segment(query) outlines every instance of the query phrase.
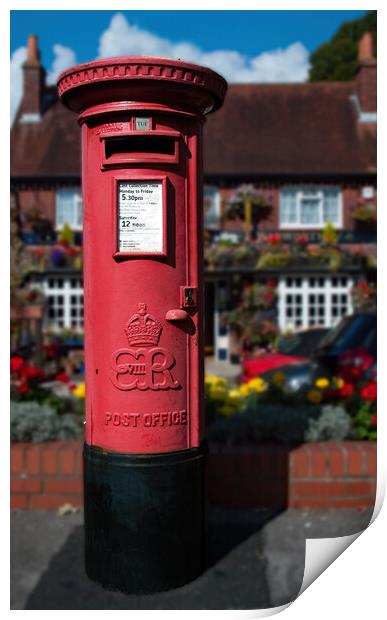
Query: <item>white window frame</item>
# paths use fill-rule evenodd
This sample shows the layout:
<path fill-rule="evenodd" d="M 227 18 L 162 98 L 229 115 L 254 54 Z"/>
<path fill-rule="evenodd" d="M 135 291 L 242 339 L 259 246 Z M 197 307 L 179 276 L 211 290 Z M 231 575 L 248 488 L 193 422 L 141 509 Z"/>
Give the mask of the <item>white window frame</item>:
<path fill-rule="evenodd" d="M 282 230 L 288 230 L 292 229 L 297 230 L 323 230 L 329 220 L 324 221 L 323 217 L 324 199 L 324 191 L 337 190 L 338 194 L 338 222 L 331 222 L 336 229 L 343 229 L 343 195 L 340 187 L 334 186 L 325 186 L 321 187 L 311 186 L 285 186 L 280 189 L 279 202 L 279 228 Z M 319 206 L 320 208 L 320 218 L 318 223 L 307 224 L 301 223 L 301 203 L 303 199 L 308 198 L 309 195 L 311 198 L 320 200 Z M 292 191 L 296 192 L 297 223 L 286 223 L 282 221 L 282 203 L 284 191 Z"/>
<path fill-rule="evenodd" d="M 56 192 L 55 219 L 55 225 L 56 231 L 61 231 L 65 223 L 65 222 L 59 222 L 58 219 L 60 207 L 60 203 L 61 195 L 72 192 L 73 196 L 73 222 L 66 222 L 73 231 L 82 231 L 82 223 L 80 224 L 78 222 L 78 215 L 80 210 L 82 216 L 83 209 L 81 188 L 77 187 L 75 188 L 62 188 Z M 82 221 L 82 217 L 81 218 L 81 223 Z"/>
<path fill-rule="evenodd" d="M 329 275 L 292 275 L 280 277 L 278 285 L 278 323 L 281 330 L 285 331 L 289 330 L 294 331 L 316 327 L 332 328 L 340 321 L 342 317 L 353 313 L 353 306 L 350 292 L 354 285 L 353 279 L 345 274 Z M 320 296 L 324 298 L 322 302 L 316 300 L 314 317 L 311 313 L 310 295 Z M 293 309 L 293 316 L 289 317 L 286 312 L 290 304 Z M 318 307 L 323 309 L 322 316 L 317 313 Z M 292 304 L 288 302 L 287 296 L 292 296 Z M 297 306 L 300 311 L 298 317 L 295 313 Z M 340 297 L 346 295 L 345 303 Z M 345 314 L 341 312 L 346 308 Z"/>
<path fill-rule="evenodd" d="M 220 228 L 221 208 L 221 203 L 220 192 L 217 186 L 205 185 L 203 191 L 203 206 L 205 199 L 206 195 L 206 191 L 213 192 L 213 202 L 210 208 L 210 210 L 213 215 L 213 221 L 207 222 L 207 218 L 206 209 L 204 209 L 204 224 L 206 229 L 213 229 L 217 230 Z"/>
<path fill-rule="evenodd" d="M 83 309 L 83 293 L 84 293 L 82 276 L 77 275 L 63 276 L 58 275 L 48 275 L 41 281 L 41 286 L 45 299 L 45 310 L 44 326 L 59 330 L 64 329 L 71 329 L 82 333 L 84 324 Z M 63 317 L 49 317 L 49 300 L 52 299 L 54 308 L 63 308 Z M 72 308 L 77 310 L 77 316 L 72 317 Z M 76 299 L 74 303 L 74 296 Z"/>

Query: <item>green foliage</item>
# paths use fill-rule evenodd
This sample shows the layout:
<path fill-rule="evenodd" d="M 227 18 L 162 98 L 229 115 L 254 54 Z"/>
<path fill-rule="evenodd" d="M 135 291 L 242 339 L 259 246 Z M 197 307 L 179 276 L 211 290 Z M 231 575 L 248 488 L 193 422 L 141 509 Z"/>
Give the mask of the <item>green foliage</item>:
<path fill-rule="evenodd" d="M 20 238 L 20 230 L 19 211 L 15 195 L 11 193 L 10 224 L 10 284 L 11 304 L 17 306 L 24 305 L 25 301 L 23 296 L 27 294 L 23 287 L 26 276 L 31 270 L 30 260 L 28 254 L 25 249 L 25 245 Z"/>
<path fill-rule="evenodd" d="M 375 311 L 377 303 L 377 289 L 375 285 L 364 280 L 356 285 L 351 291 L 352 301 L 355 311 L 360 312 Z"/>
<path fill-rule="evenodd" d="M 376 223 L 377 215 L 377 209 L 376 204 L 372 203 L 366 203 L 360 205 L 353 209 L 351 214 L 353 219 L 359 222 L 363 223 L 365 222 Z"/>
<path fill-rule="evenodd" d="M 69 225 L 70 224 L 65 223 L 62 228 L 59 238 L 59 242 L 68 244 L 69 245 L 74 245 L 75 239 L 74 233 Z"/>
<path fill-rule="evenodd" d="M 319 416 L 321 410 L 320 406 L 306 404 L 290 405 L 283 404 L 263 403 L 255 404 L 255 397 L 249 397 L 248 404 L 242 412 L 228 418 L 218 418 L 208 427 L 207 436 L 210 440 L 225 443 L 242 443 L 246 441 L 260 442 L 269 441 L 281 443 L 296 443 L 305 441 L 305 437 L 311 421 Z"/>
<path fill-rule="evenodd" d="M 234 309 L 222 313 L 221 320 L 226 324 L 240 337 L 249 339 L 254 344 L 258 344 L 270 342 L 277 337 L 278 330 L 272 322 L 262 318 L 262 312 L 268 310 L 274 306 L 276 302 L 276 290 L 274 286 L 264 284 L 254 283 L 253 285 L 244 287 L 239 293 L 240 297 L 239 303 Z"/>
<path fill-rule="evenodd" d="M 331 222 L 327 222 L 324 227 L 322 234 L 322 239 L 324 244 L 331 245 L 332 245 L 336 244 L 337 240 L 337 234 L 333 225 Z"/>
<path fill-rule="evenodd" d="M 342 266 L 343 260 L 343 256 L 339 249 L 331 248 L 326 251 L 326 252 L 324 256 L 324 260 L 328 263 L 329 268 L 333 271 L 338 271 Z"/>
<path fill-rule="evenodd" d="M 374 45 L 374 53 L 376 58 L 377 11 L 373 10 L 362 17 L 356 20 L 344 23 L 330 40 L 319 47 L 316 51 L 311 54 L 310 60 L 311 64 L 310 77 L 310 81 L 329 81 L 334 80 L 345 81 L 349 81 L 354 79 L 358 65 L 358 43 L 364 33 L 369 32 L 373 33 Z"/>
<path fill-rule="evenodd" d="M 322 408 L 321 414 L 318 418 L 310 420 L 308 428 L 305 434 L 305 440 L 308 441 L 314 442 L 330 440 L 343 440 L 353 437 L 352 425 L 352 421 L 350 416 L 342 406 L 325 405 Z"/>
<path fill-rule="evenodd" d="M 248 201 L 252 207 L 252 219 L 255 224 L 267 216 L 272 206 L 271 197 L 266 193 L 256 189 L 253 184 L 246 184 L 239 187 L 229 201 L 224 206 L 223 215 L 223 219 L 228 220 L 245 220 L 245 208 Z"/>
<path fill-rule="evenodd" d="M 25 393 L 21 394 L 11 388 L 11 397 L 13 402 L 20 402 L 33 403 L 48 407 L 54 410 L 55 414 L 64 414 L 67 408 L 67 400 L 54 394 L 47 389 L 44 388 L 39 385 L 30 385 L 29 390 Z"/>
<path fill-rule="evenodd" d="M 82 437 L 82 430 L 79 421 L 73 416 L 69 414 L 58 415 L 53 408 L 46 404 L 42 405 L 37 402 L 30 401 L 19 402 L 11 401 L 10 414 L 10 420 L 11 442 L 42 442 L 46 441 L 76 439 Z"/>
<path fill-rule="evenodd" d="M 285 252 L 281 251 L 282 252 L 268 252 L 262 253 L 257 262 L 256 267 L 257 269 L 276 268 L 280 268 L 286 266 L 289 262 L 289 254 Z"/>
<path fill-rule="evenodd" d="M 364 440 L 371 440 L 375 441 L 377 437 L 376 421 L 375 406 L 375 402 L 365 401 L 360 404 L 360 405 L 353 417 L 353 422 L 357 438 Z"/>

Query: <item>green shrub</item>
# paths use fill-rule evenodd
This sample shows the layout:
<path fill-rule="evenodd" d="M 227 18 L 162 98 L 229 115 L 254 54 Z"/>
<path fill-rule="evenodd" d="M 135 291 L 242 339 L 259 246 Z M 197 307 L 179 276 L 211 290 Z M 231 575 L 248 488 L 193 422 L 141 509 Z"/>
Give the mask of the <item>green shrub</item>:
<path fill-rule="evenodd" d="M 208 427 L 207 436 L 209 440 L 225 443 L 242 443 L 246 441 L 260 442 L 269 441 L 284 443 L 293 443 L 304 442 L 311 420 L 318 418 L 322 408 L 318 405 L 300 404 L 296 406 L 283 404 L 258 403 L 254 406 L 249 398 L 250 405 L 245 410 L 230 417 L 224 418 L 218 418 Z"/>
<path fill-rule="evenodd" d="M 352 421 L 350 416 L 342 406 L 325 405 L 322 408 L 321 414 L 318 418 L 310 420 L 308 428 L 305 434 L 305 440 L 308 441 L 315 442 L 329 440 L 341 440 L 353 438 Z"/>
<path fill-rule="evenodd" d="M 11 442 L 40 442 L 58 440 L 76 439 L 82 437 L 82 430 L 79 421 L 72 415 L 68 414 L 58 415 L 52 407 L 32 401 L 11 401 L 10 416 Z"/>

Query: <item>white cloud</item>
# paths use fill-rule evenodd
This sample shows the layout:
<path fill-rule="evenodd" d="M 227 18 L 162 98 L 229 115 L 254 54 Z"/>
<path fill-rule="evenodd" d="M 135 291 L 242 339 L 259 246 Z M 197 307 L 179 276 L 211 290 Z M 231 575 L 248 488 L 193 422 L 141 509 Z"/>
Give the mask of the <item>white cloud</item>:
<path fill-rule="evenodd" d="M 286 48 L 281 48 L 262 53 L 252 58 L 247 57 L 235 50 L 217 50 L 206 52 L 190 42 L 181 41 L 176 43 L 129 23 L 123 13 L 116 13 L 112 18 L 109 26 L 102 34 L 99 41 L 99 57 L 134 55 L 162 56 L 181 59 L 210 67 L 222 74 L 230 82 L 301 82 L 307 80 L 309 69 L 309 53 L 302 43 L 296 42 Z M 22 95 L 22 66 L 27 54 L 26 47 L 20 47 L 13 52 L 11 59 L 11 123 L 15 115 Z M 77 62 L 75 51 L 58 43 L 53 46 L 54 59 L 47 75 L 47 84 L 54 84 L 59 74 Z"/>
<path fill-rule="evenodd" d="M 12 53 L 10 64 L 10 110 L 11 124 L 16 113 L 22 95 L 23 87 L 22 70 L 21 68 L 23 63 L 27 57 L 27 47 L 19 47 Z"/>
<path fill-rule="evenodd" d="M 77 64 L 75 52 L 70 48 L 64 46 L 60 44 L 56 44 L 53 46 L 54 58 L 51 69 L 47 76 L 47 84 L 55 84 L 56 80 L 60 73 L 73 66 Z"/>
<path fill-rule="evenodd" d="M 296 42 L 286 48 L 281 48 L 262 53 L 252 58 L 247 57 L 234 50 L 218 50 L 207 52 L 188 42 L 181 42 L 175 43 L 129 23 L 122 13 L 117 13 L 112 18 L 108 29 L 101 35 L 99 43 L 99 57 L 134 55 L 165 56 L 172 58 L 178 58 L 211 67 L 222 74 L 230 82 L 299 82 L 307 80 L 309 69 L 309 53 L 302 43 Z"/>
<path fill-rule="evenodd" d="M 20 47 L 13 52 L 10 63 L 11 92 L 10 103 L 10 114 L 12 123 L 18 108 L 23 92 L 23 78 L 22 65 L 27 57 L 27 47 Z M 48 72 L 46 80 L 48 84 L 55 84 L 56 79 L 61 72 L 77 63 L 75 54 L 73 50 L 60 44 L 53 45 L 54 59 L 51 68 Z"/>

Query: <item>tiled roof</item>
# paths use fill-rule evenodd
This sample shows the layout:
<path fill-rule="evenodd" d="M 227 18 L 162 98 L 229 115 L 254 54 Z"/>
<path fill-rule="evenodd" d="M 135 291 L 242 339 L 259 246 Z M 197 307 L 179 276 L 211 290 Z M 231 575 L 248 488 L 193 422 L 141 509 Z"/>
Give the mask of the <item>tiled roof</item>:
<path fill-rule="evenodd" d="M 279 175 L 359 175 L 376 173 L 376 125 L 358 123 L 356 110 L 351 97 L 355 91 L 353 83 L 327 83 L 230 85 L 223 108 L 207 118 L 204 134 L 204 174 L 213 177 L 243 176 L 264 177 Z M 80 176 L 80 132 L 75 114 L 70 112 L 54 97 L 39 123 L 20 123 L 17 117 L 11 132 L 11 177 L 65 178 Z"/>

